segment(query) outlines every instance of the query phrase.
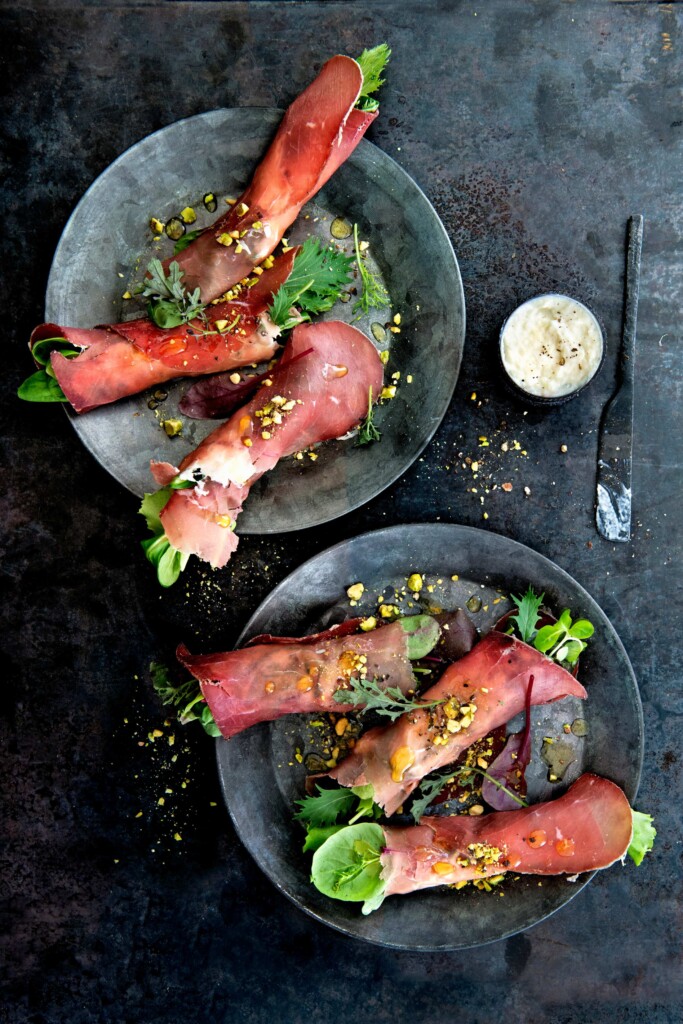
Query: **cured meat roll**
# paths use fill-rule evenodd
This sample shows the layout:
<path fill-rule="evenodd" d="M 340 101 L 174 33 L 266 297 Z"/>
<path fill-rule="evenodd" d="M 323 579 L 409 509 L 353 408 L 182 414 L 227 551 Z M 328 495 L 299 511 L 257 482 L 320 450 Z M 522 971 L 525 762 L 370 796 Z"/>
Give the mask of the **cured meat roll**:
<path fill-rule="evenodd" d="M 88 329 L 63 327 L 50 323 L 40 325 L 31 336 L 30 347 L 40 340 L 60 337 L 83 351 L 78 355 L 69 359 L 56 350 L 50 354 L 50 361 L 59 385 L 76 412 L 81 413 L 179 377 L 204 375 L 267 360 L 273 357 L 278 347 L 279 327 L 272 322 L 267 311 L 273 296 L 290 275 L 299 249 L 295 247 L 275 260 L 252 287 L 244 289 L 236 299 L 208 306 L 205 311 L 206 321 L 199 319 L 168 329 L 161 328 L 146 317 L 122 323 Z"/>
<path fill-rule="evenodd" d="M 422 639 L 419 657 L 437 642 L 440 633 L 438 625 L 429 616 L 416 616 L 385 625 L 369 632 L 356 632 L 360 619 L 325 632 L 294 640 L 275 638 L 256 638 L 256 642 L 239 650 L 209 655 L 192 655 L 183 644 L 176 650 L 179 661 L 199 681 L 202 693 L 223 736 L 228 738 L 259 722 L 274 720 L 286 714 L 331 711 L 342 712 L 352 710 L 357 704 L 340 704 L 333 696 L 352 677 L 360 675 L 375 679 L 379 685 L 398 687 L 404 694 L 416 685 L 410 660 L 417 655 L 411 648 L 412 626 L 420 625 L 427 640 Z"/>
<path fill-rule="evenodd" d="M 511 719 L 525 707 L 531 675 L 534 679 L 530 694 L 531 705 L 546 704 L 570 695 L 583 699 L 587 696 L 585 689 L 569 672 L 533 648 L 511 636 L 493 630 L 468 654 L 448 668 L 437 684 L 423 693 L 422 698 L 434 706 L 404 714 L 391 725 L 372 729 L 363 735 L 352 752 L 330 775 L 344 787 L 373 784 L 375 801 L 390 815 L 398 809 L 426 775 L 453 762 L 465 749 Z"/>
<path fill-rule="evenodd" d="M 325 64 L 316 78 L 289 107 L 266 154 L 256 170 L 249 186 L 230 209 L 177 256 L 166 261 L 166 267 L 175 260 L 184 273 L 183 283 L 191 291 L 199 287 L 202 301 L 209 302 L 248 274 L 254 266 L 273 251 L 306 202 L 318 191 L 355 148 L 378 113 L 354 109 L 363 88 L 363 73 L 358 62 L 348 56 L 336 55 Z"/>
<path fill-rule="evenodd" d="M 161 524 L 170 546 L 184 555 L 194 554 L 215 567 L 224 566 L 239 543 L 233 528 L 252 485 L 282 458 L 321 441 L 341 437 L 359 424 L 367 412 L 369 395 L 378 396 L 382 387 L 383 365 L 374 347 L 362 333 L 346 323 L 331 321 L 296 326 L 275 372 L 253 398 L 210 435 L 177 468 L 167 463 L 152 463 L 152 471 L 159 485 L 190 485 L 183 489 L 174 489 L 160 513 Z"/>

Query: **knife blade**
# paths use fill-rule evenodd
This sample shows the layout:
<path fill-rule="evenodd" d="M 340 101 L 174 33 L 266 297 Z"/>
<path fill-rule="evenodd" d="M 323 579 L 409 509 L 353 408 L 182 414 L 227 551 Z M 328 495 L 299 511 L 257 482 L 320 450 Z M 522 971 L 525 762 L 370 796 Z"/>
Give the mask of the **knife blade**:
<path fill-rule="evenodd" d="M 601 423 L 598 448 L 596 527 L 601 536 L 612 542 L 629 542 L 631 534 L 633 413 L 636 331 L 643 232 L 643 216 L 637 215 L 629 218 L 627 233 L 627 252 L 623 327 L 619 363 L 617 391 L 605 408 Z"/>

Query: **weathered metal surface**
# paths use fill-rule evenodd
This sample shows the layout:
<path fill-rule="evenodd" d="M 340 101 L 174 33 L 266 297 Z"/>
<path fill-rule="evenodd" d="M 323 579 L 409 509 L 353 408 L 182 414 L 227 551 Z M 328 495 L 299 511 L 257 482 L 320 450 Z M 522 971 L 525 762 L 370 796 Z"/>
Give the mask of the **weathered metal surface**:
<path fill-rule="evenodd" d="M 443 0 L 438 2 L 64 5 L 25 3 L 0 13 L 6 88 L 2 177 L 5 329 L 2 424 L 4 673 L 2 735 L 6 846 L 2 858 L 5 940 L 4 1014 L 11 1024 L 285 1021 L 291 1023 L 342 1016 L 375 1022 L 496 1019 L 581 1023 L 605 1018 L 661 1024 L 680 1017 L 683 1000 L 680 966 L 681 694 L 677 636 L 679 627 L 682 248 L 680 55 L 683 13 L 678 4 Z M 25 340 L 41 318 L 47 273 L 61 229 L 86 187 L 124 148 L 165 124 L 217 106 L 285 106 L 335 49 L 353 53 L 386 37 L 395 52 L 372 140 L 404 166 L 435 204 L 455 245 L 465 285 L 469 327 L 459 385 L 446 418 L 421 460 L 383 496 L 332 525 L 285 537 L 245 537 L 228 572 L 191 571 L 181 586 L 160 594 L 141 558 L 135 501 L 95 465 L 58 409 L 19 406 L 13 391 L 29 370 Z M 239 844 L 221 807 L 211 742 L 168 726 L 150 691 L 145 669 L 151 659 L 171 661 L 177 640 L 218 647 L 233 641 L 259 601 L 304 557 L 365 529 L 414 520 L 461 522 L 506 534 L 553 558 L 595 597 L 616 627 L 637 672 L 645 711 L 646 761 L 637 805 L 657 816 L 658 850 L 640 869 L 614 869 L 600 876 L 568 907 L 524 935 L 464 954 L 415 955 L 362 947 L 313 923 L 277 894 Z M 574 402 L 544 415 L 512 402 L 497 377 L 495 348 L 499 325 L 514 306 L 534 293 L 555 290 L 578 297 L 597 313 L 607 330 L 607 358 L 599 379 Z M 595 536 L 594 499 L 598 417 L 615 385 L 623 287 L 623 224 L 635 208 L 647 217 L 640 299 L 631 544 L 611 545 Z"/>

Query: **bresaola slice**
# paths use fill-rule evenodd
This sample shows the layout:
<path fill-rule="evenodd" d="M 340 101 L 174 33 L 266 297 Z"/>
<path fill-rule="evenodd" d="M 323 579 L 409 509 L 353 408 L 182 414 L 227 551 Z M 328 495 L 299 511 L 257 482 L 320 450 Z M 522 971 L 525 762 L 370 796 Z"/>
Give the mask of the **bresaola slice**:
<path fill-rule="evenodd" d="M 34 329 L 29 345 L 46 338 L 62 337 L 84 351 L 74 358 L 67 358 L 54 350 L 49 358 L 60 387 L 76 412 L 81 413 L 179 377 L 204 375 L 270 359 L 277 352 L 280 330 L 266 313 L 274 294 L 291 274 L 298 247 L 277 258 L 272 267 L 264 272 L 254 286 L 246 289 L 234 300 L 207 306 L 206 313 L 208 324 L 198 320 L 170 329 L 161 329 L 148 318 L 89 329 L 71 328 L 48 323 Z"/>
<path fill-rule="evenodd" d="M 206 655 L 192 655 L 183 644 L 177 649 L 177 657 L 184 666 L 199 681 L 202 693 L 223 736 L 228 738 L 257 723 L 274 720 L 286 714 L 331 711 L 350 711 L 354 704 L 343 705 L 334 700 L 334 693 L 362 668 L 370 676 L 406 692 L 416 684 L 408 655 L 408 635 L 397 621 L 367 633 L 345 634 L 348 625 L 297 640 L 290 638 L 273 638 L 235 651 Z"/>
<path fill-rule="evenodd" d="M 329 775 L 345 787 L 373 784 L 375 801 L 391 816 L 426 775 L 453 762 L 462 751 L 497 727 L 509 721 L 525 707 L 530 675 L 534 676 L 531 705 L 546 704 L 570 695 L 584 699 L 587 695 L 582 685 L 556 663 L 516 638 L 492 631 L 468 654 L 448 668 L 437 684 L 421 694 L 424 701 L 446 701 L 438 706 L 405 714 L 389 726 L 369 730 L 358 742 L 353 752 Z"/>
<path fill-rule="evenodd" d="M 343 322 L 333 321 L 296 326 L 269 387 L 265 386 L 185 458 L 178 469 L 166 463 L 152 463 L 151 468 L 157 482 L 163 486 L 179 477 L 197 485 L 189 489 L 174 490 L 160 516 L 168 542 L 178 551 L 196 555 L 216 568 L 226 564 L 238 543 L 233 527 L 253 483 L 285 457 L 320 441 L 341 437 L 363 420 L 367 410 L 369 392 L 380 395 L 384 369 L 374 346 L 360 331 Z"/>
<path fill-rule="evenodd" d="M 620 788 L 610 781 L 591 774 L 585 774 L 573 784 L 565 794 L 551 801 L 512 811 L 495 812 L 479 817 L 464 815 L 423 818 L 418 826 L 403 828 L 384 827 L 386 846 L 381 856 L 385 895 L 402 894 L 435 886 L 485 878 L 507 872 L 541 875 L 575 874 L 608 867 L 625 856 L 632 838 L 633 818 L 629 802 Z"/>
<path fill-rule="evenodd" d="M 165 268 L 174 260 L 184 273 L 183 283 L 190 292 L 199 287 L 203 302 L 209 302 L 248 274 L 254 266 L 272 252 L 305 203 L 316 193 L 353 150 L 377 114 L 354 110 L 363 84 L 363 74 L 357 61 L 338 54 L 325 64 L 316 78 L 289 107 L 271 144 L 246 190 L 232 207 L 179 254 L 166 261 Z M 231 238 L 230 232 L 238 232 L 239 239 Z"/>

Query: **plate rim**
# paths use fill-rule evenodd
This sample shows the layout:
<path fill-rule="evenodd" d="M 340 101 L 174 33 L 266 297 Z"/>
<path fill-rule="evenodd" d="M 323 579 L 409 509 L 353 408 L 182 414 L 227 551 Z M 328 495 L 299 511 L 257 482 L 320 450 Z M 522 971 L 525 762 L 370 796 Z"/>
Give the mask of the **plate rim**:
<path fill-rule="evenodd" d="M 417 522 L 396 524 L 367 531 L 339 541 L 301 563 L 273 588 L 251 615 L 235 643 L 235 650 L 262 629 L 254 624 L 270 603 L 276 601 L 285 587 L 297 573 L 334 554 L 357 543 L 407 530 L 425 530 L 449 533 L 465 540 L 469 538 L 494 538 L 521 554 L 527 552 L 551 566 L 561 579 L 580 592 L 581 596 L 598 609 L 608 628 L 628 671 L 633 694 L 639 746 L 631 804 L 635 802 L 641 781 L 644 757 L 644 716 L 638 681 L 629 656 L 612 622 L 592 595 L 569 573 L 550 558 L 528 545 L 501 534 L 462 524 L 437 522 Z M 244 839 L 240 825 L 231 807 L 227 780 L 222 766 L 221 751 L 227 751 L 228 740 L 217 736 L 215 746 L 216 764 L 225 805 L 238 838 L 258 867 L 268 879 L 294 906 L 316 921 L 351 939 L 358 940 L 383 948 L 408 952 L 452 952 L 482 947 L 524 932 L 548 919 L 569 904 L 592 880 L 598 870 L 582 873 L 582 880 L 574 883 L 565 901 L 528 924 L 508 930 L 494 937 L 467 945 L 433 944 L 406 944 L 357 933 L 327 917 L 324 913 L 302 903 L 261 861 L 251 843 Z"/>
<path fill-rule="evenodd" d="M 313 528 L 332 522 L 362 507 L 392 487 L 414 464 L 427 447 L 442 424 L 452 400 L 459 379 L 466 339 L 467 315 L 463 278 L 453 244 L 442 220 L 432 203 L 419 184 L 398 161 L 370 140 L 363 138 L 348 159 L 352 162 L 355 152 L 370 155 L 393 168 L 394 173 L 402 177 L 414 191 L 414 200 L 422 202 L 433 219 L 429 231 L 436 231 L 449 256 L 449 275 L 453 278 L 452 307 L 461 310 L 462 323 L 460 331 L 461 343 L 457 353 L 452 385 L 444 395 L 439 406 L 435 408 L 432 422 L 412 453 L 410 461 L 399 468 L 377 487 L 334 514 L 323 514 L 307 522 L 304 528 L 292 521 L 269 530 L 268 524 L 254 528 L 247 523 L 237 531 L 243 536 L 270 536 Z M 177 130 L 183 125 L 195 124 L 199 125 L 217 115 L 234 115 L 244 112 L 259 112 L 266 119 L 272 119 L 274 129 L 285 112 L 282 108 L 246 105 L 235 107 L 218 107 L 174 121 L 140 138 L 121 153 L 96 176 L 82 195 L 66 221 L 53 255 L 46 287 L 44 316 L 55 299 L 61 252 L 67 245 L 78 217 L 103 178 L 131 157 L 135 150 L 158 136 Z M 91 444 L 88 435 L 81 432 L 78 426 L 81 416 L 64 403 L 63 410 L 79 441 L 102 469 L 137 499 L 142 496 L 127 483 L 121 480 L 100 458 Z"/>

